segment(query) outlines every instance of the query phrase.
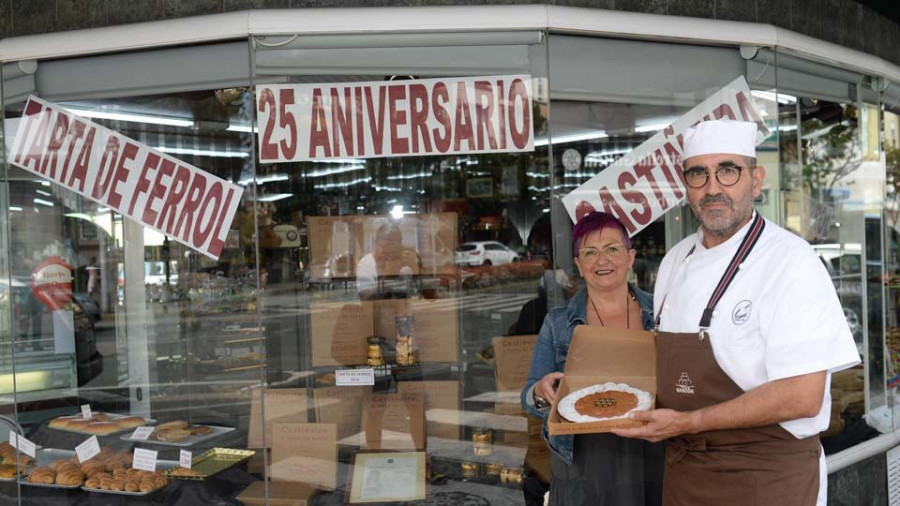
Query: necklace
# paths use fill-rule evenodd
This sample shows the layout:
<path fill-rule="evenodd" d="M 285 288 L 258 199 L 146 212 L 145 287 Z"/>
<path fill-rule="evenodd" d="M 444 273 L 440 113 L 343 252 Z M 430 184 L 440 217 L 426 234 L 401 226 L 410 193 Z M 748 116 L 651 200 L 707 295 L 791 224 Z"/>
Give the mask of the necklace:
<path fill-rule="evenodd" d="M 633 299 L 633 296 L 629 297 L 630 293 L 628 291 L 626 294 L 626 328 L 630 330 L 630 302 L 629 298 Z M 602 327 L 605 327 L 605 324 L 592 298 L 589 295 L 588 298 L 596 315 L 598 318 Z"/>

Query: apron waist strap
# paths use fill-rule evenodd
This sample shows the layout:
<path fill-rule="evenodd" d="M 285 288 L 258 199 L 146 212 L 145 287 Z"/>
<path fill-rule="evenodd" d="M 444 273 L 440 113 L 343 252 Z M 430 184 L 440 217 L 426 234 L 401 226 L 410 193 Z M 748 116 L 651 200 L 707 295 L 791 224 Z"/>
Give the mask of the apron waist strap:
<path fill-rule="evenodd" d="M 679 437 L 668 440 L 668 445 L 672 452 L 667 452 L 666 459 L 668 464 L 673 464 L 679 462 L 686 456 L 688 452 L 703 452 L 707 451 L 707 443 L 705 438 L 699 437 L 690 438 Z"/>
<path fill-rule="evenodd" d="M 677 463 L 690 453 L 702 453 L 710 451 L 732 452 L 739 449 L 743 452 L 772 454 L 777 453 L 792 453 L 816 449 L 820 446 L 819 435 L 798 439 L 778 425 L 751 429 L 738 429 L 712 432 L 696 435 L 681 436 L 667 440 L 667 463 L 672 464 Z"/>

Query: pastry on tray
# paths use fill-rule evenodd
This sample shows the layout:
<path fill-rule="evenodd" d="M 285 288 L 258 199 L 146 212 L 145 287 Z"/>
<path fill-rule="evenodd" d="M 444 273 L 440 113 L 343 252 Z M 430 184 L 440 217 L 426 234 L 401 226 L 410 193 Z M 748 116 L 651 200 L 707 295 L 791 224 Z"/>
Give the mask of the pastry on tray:
<path fill-rule="evenodd" d="M 192 469 L 179 467 L 170 471 L 169 474 L 170 476 L 183 477 L 203 477 L 204 475 L 197 471 Z"/>
<path fill-rule="evenodd" d="M 561 399 L 557 407 L 557 411 L 561 417 L 570 422 L 592 422 L 625 419 L 631 411 L 649 410 L 652 406 L 652 396 L 647 392 L 622 383 L 607 382 L 602 384 L 593 385 L 570 393 Z"/>
<path fill-rule="evenodd" d="M 0 479 L 6 479 L 6 480 L 15 478 L 21 474 L 22 474 L 23 467 L 20 467 L 13 464 L 0 464 Z"/>
<path fill-rule="evenodd" d="M 208 434 L 213 431 L 211 427 L 203 425 L 197 425 L 191 426 L 188 422 L 178 420 L 162 423 L 156 426 L 152 436 L 153 439 L 164 442 L 176 442 L 184 440 L 191 436 Z"/>
<path fill-rule="evenodd" d="M 131 416 L 116 418 L 106 413 L 97 412 L 92 414 L 92 418 L 86 419 L 79 415 L 65 416 L 56 418 L 50 421 L 49 427 L 62 430 L 79 432 L 100 435 L 105 435 L 124 430 L 136 428 L 147 423 L 145 418 L 138 416 Z"/>

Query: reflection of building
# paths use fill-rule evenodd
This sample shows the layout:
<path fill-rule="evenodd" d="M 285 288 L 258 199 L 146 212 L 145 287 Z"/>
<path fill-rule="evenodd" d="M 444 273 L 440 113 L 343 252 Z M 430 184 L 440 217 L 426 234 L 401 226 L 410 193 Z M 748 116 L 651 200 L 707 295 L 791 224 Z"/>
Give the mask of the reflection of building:
<path fill-rule="evenodd" d="M 46 417 L 88 399 L 101 409 L 213 422 L 237 430 L 221 444 L 242 448 L 255 412 L 247 398 L 263 384 L 300 390 L 303 400 L 291 399 L 291 414 L 306 423 L 341 423 L 340 464 L 360 427 L 363 394 L 384 392 L 412 382 L 432 396 L 427 423 L 444 440 L 469 439 L 461 411 L 496 414 L 527 427 L 514 404 L 494 403 L 490 340 L 503 335 L 525 306 L 533 308 L 541 278 L 547 279 L 548 307 L 562 302 L 553 273 L 573 273 L 569 223 L 559 198 L 623 157 L 732 80 L 743 75 L 772 135 L 761 145 L 757 160 L 768 169 L 759 212 L 818 244 L 867 361 L 865 368 L 834 380 L 833 435 L 849 447 L 859 443 L 861 415 L 886 416 L 896 390 L 885 386 L 900 369 L 900 320 L 896 310 L 897 242 L 880 218 L 899 214 L 895 201 L 881 202 L 886 180 L 878 139 L 883 133 L 885 147 L 900 147 L 897 96 L 900 67 L 853 49 L 879 50 L 895 59 L 892 43 L 871 38 L 896 33 L 896 26 L 850 0 L 843 1 L 864 19 L 849 39 L 859 41 L 855 49 L 819 43 L 747 14 L 749 24 L 548 6 L 454 7 L 436 9 L 256 11 L 1 41 L 5 139 L 12 140 L 28 94 L 62 104 L 111 129 L 247 189 L 220 260 L 212 260 L 121 215 L 35 175 L 9 167 L 0 235 L 12 279 L 45 254 L 64 254 L 76 268 L 75 286 L 87 286 L 95 256 L 103 316 L 95 336 L 111 365 L 83 391 L 75 391 L 79 357 L 34 351 L 30 341 L 38 326 L 48 349 L 53 337 L 50 317 L 34 322 L 27 303 L 12 307 L 14 346 L 0 346 L 0 381 L 12 380 L 13 348 L 19 379 L 48 403 L 35 407 L 28 396 L 18 396 L 20 419 L 41 431 Z M 253 121 L 269 113 L 273 130 L 292 123 L 289 116 L 257 102 L 250 84 L 395 83 L 397 76 L 429 78 L 513 75 L 531 75 L 533 151 L 363 158 L 357 156 L 286 163 L 258 163 L 269 123 Z M 678 207 L 636 236 L 635 281 L 651 289 L 662 253 L 697 226 L 687 208 Z M 394 316 L 414 313 L 421 365 L 401 368 L 391 361 Z M 773 20 L 819 36 L 843 15 L 810 16 L 808 2 L 794 2 Z M 385 359 L 373 381 L 357 390 L 334 386 L 337 369 L 365 365 L 369 345 Z M 461 244 L 492 241 L 510 250 L 503 262 L 455 262 Z M 497 503 L 521 501 L 520 489 L 467 485 L 449 473 L 455 487 Z M 100 25 L 123 17 L 84 11 L 69 16 L 60 8 L 47 10 L 61 26 Z M 11 1 L 16 30 L 54 23 L 28 23 L 23 0 Z M 381 134 L 409 140 L 415 124 L 410 114 L 402 128 Z M 346 148 L 360 139 L 334 129 L 327 139 Z M 429 444 L 430 457 L 451 470 L 461 466 Z M 865 446 L 880 451 L 897 436 L 889 426 L 886 435 Z M 637 2 L 636 8 L 673 9 L 684 2 Z M 692 15 L 713 17 L 714 2 L 698 2 Z M 472 105 L 473 135 L 488 107 Z M 168 275 L 171 294 L 146 293 L 146 285 L 164 285 Z M 495 442 L 524 441 L 525 430 L 513 431 Z M 270 140 L 279 149 L 297 148 L 287 138 Z M 854 466 L 842 475 L 871 479 Z M 410 96 L 383 101 L 410 107 Z M 359 301 L 359 292 L 372 289 L 374 299 Z M 321 491 L 330 500 L 341 501 L 341 492 Z M 863 457 L 851 451 L 840 458 L 844 463 Z M 401 234 L 378 233 L 393 222 Z M 337 126 L 342 119 L 328 111 L 326 121 Z M 274 400 L 265 412 L 279 414 L 281 406 Z M 358 123 L 353 114 L 342 118 L 348 127 Z M 63 501 L 82 500 L 78 490 Z M 540 472 L 540 460 L 526 464 Z"/>

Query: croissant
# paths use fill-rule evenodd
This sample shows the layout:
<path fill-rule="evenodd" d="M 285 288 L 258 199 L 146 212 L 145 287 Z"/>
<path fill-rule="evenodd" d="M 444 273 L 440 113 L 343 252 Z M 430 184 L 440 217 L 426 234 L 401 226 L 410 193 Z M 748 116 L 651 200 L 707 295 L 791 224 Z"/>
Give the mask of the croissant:
<path fill-rule="evenodd" d="M 82 472 L 78 470 L 68 470 L 58 473 L 56 479 L 56 484 L 61 485 L 70 486 L 79 485 L 84 481 L 84 476 Z"/>

